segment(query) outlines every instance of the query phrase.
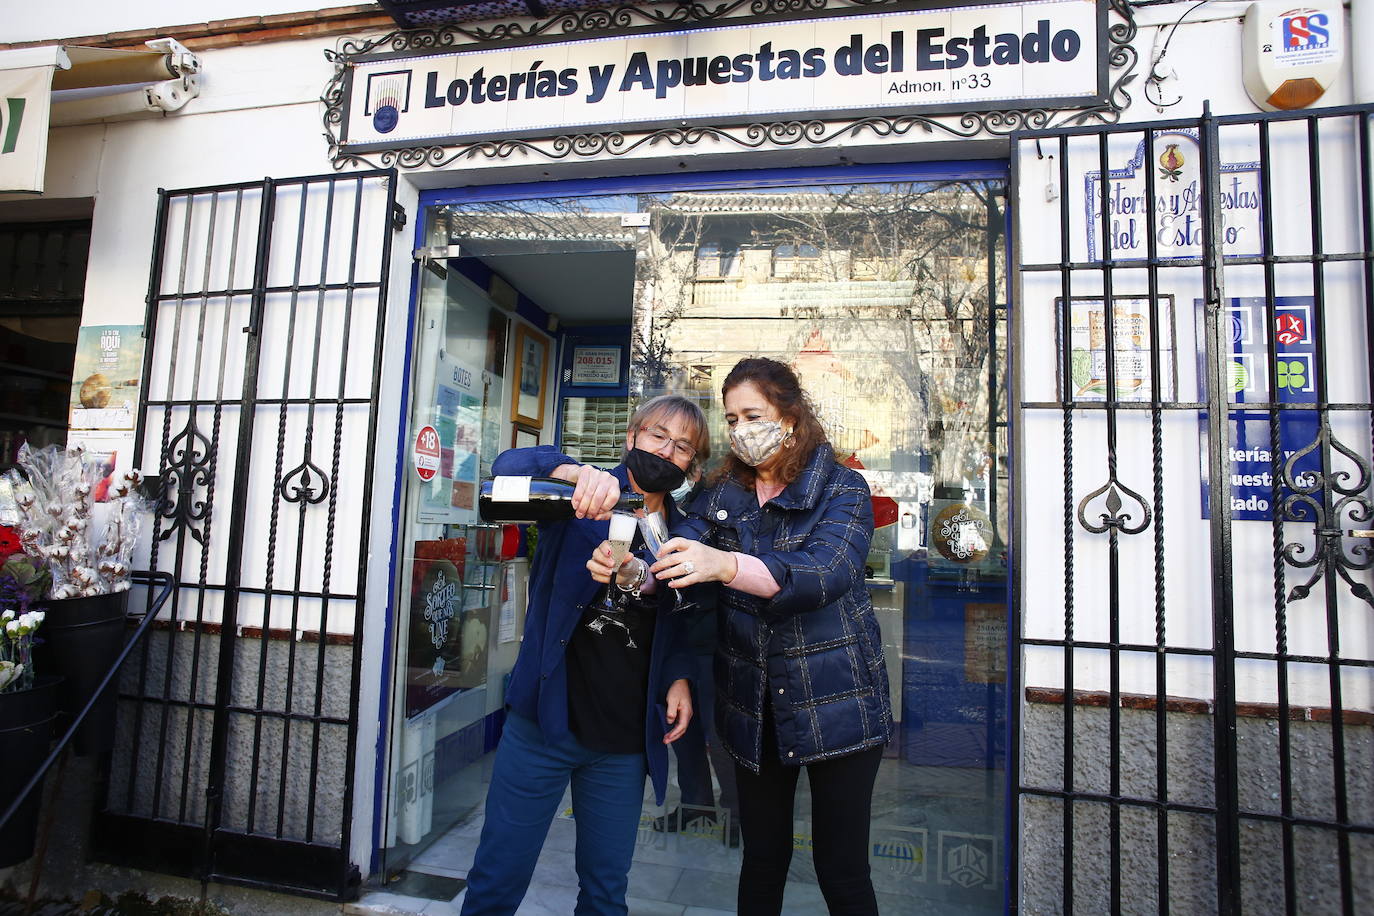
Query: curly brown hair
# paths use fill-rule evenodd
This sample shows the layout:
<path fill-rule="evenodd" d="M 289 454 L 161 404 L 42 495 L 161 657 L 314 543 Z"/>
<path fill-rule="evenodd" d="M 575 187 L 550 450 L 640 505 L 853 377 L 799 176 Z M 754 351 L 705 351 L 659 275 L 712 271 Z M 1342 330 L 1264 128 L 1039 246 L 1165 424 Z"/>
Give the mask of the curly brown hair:
<path fill-rule="evenodd" d="M 739 361 L 728 374 L 722 386 L 722 398 L 734 388 L 745 382 L 754 384 L 779 414 L 782 421 L 791 421 L 792 437 L 784 442 L 783 454 L 777 469 L 778 478 L 788 484 L 795 481 L 807 465 L 817 447 L 828 443 L 828 437 L 794 371 L 784 363 L 764 357 L 749 357 Z M 734 478 L 747 486 L 752 486 L 756 479 L 756 471 L 732 452 L 726 456 L 714 479 Z"/>

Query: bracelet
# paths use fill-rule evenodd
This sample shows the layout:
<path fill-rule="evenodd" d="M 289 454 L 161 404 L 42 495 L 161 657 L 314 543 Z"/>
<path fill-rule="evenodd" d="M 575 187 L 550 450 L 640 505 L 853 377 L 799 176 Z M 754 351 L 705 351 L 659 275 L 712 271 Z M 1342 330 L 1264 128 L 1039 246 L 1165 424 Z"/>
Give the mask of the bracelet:
<path fill-rule="evenodd" d="M 638 596 L 640 589 L 646 580 L 648 571 L 648 563 L 637 557 L 633 557 L 636 572 L 634 580 L 628 584 L 622 584 L 619 580 L 619 575 L 617 574 L 615 583 L 617 588 L 625 592 L 630 592 Z"/>

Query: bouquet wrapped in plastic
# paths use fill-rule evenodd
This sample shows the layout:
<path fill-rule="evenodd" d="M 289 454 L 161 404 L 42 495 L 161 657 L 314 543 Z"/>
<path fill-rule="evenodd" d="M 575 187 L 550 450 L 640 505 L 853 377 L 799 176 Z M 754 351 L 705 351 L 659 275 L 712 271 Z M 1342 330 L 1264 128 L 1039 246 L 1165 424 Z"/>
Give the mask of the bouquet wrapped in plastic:
<path fill-rule="evenodd" d="M 86 597 L 129 589 L 132 557 L 149 504 L 137 491 L 142 476 L 136 469 L 118 474 L 108 487 L 107 508 L 103 525 L 95 524 L 93 491 L 105 469 L 87 461 L 83 448 L 51 446 L 34 450 L 25 445 L 20 449 L 17 461 L 20 470 L 10 470 L 0 482 L 0 523 L 17 529 L 21 550 L 51 573 L 50 599 Z"/>

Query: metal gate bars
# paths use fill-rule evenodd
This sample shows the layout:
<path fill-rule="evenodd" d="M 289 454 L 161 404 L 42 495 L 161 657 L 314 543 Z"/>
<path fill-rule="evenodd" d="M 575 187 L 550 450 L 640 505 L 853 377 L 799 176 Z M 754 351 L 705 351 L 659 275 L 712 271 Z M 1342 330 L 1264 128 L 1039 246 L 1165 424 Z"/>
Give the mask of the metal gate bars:
<path fill-rule="evenodd" d="M 1374 601 L 1371 591 L 1371 394 L 1374 386 L 1374 168 L 1371 164 L 1371 107 L 1024 133 L 1015 138 L 1017 300 L 1014 339 L 1019 556 L 1013 653 L 1023 697 L 1014 763 L 1015 907 L 1030 912 L 1367 912 L 1374 908 Z"/>
<path fill-rule="evenodd" d="M 121 683 L 119 730 L 105 810 L 97 816 L 94 844 L 102 859 L 215 880 L 338 898 L 353 894 L 360 877 L 349 861 L 363 614 L 387 277 L 394 198 L 394 173 L 374 171 L 161 192 L 145 325 L 147 347 L 134 462 L 161 477 L 147 568 L 169 571 L 179 583 L 173 601 Z"/>

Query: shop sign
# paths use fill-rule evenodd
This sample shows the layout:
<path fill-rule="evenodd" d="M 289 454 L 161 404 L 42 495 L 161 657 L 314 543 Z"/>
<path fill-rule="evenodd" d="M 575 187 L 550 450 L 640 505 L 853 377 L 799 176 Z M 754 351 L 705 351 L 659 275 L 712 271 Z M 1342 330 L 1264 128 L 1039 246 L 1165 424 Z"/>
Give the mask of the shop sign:
<path fill-rule="evenodd" d="M 1077 297 L 1071 300 L 1068 319 L 1069 397 L 1077 401 L 1106 401 L 1109 355 L 1115 381 L 1115 401 L 1150 402 L 1154 397 L 1152 354 L 1157 353 L 1161 372 L 1158 397 L 1172 401 L 1175 395 L 1173 297 L 1166 294 L 1156 298 L 1152 318 L 1160 329 L 1161 341 L 1153 342 L 1151 328 L 1152 311 L 1149 297 L 1114 296 L 1112 314 L 1113 347 L 1108 348 L 1106 310 L 1103 298 Z M 1056 354 L 1065 353 L 1063 337 L 1065 299 L 1056 299 Z M 1058 390 L 1065 391 L 1062 374 L 1058 381 Z"/>
<path fill-rule="evenodd" d="M 570 384 L 574 386 L 615 387 L 619 386 L 622 348 L 618 346 L 576 346 L 573 350 Z"/>
<path fill-rule="evenodd" d="M 621 131 L 697 123 L 721 125 L 853 115 L 957 112 L 1068 107 L 1102 102 L 1106 95 L 1106 4 L 1077 0 L 993 3 L 932 11 L 826 16 L 783 22 L 766 22 L 470 50 L 416 56 L 411 52 L 371 53 L 352 58 L 345 81 L 340 141 L 352 153 L 504 136 L 537 137 L 608 127 Z"/>
<path fill-rule="evenodd" d="M 84 326 L 79 329 L 72 379 L 69 422 L 71 428 L 87 430 L 133 430 L 137 409 L 145 342 L 142 325 L 106 325 L 102 326 Z"/>
<path fill-rule="evenodd" d="M 1227 458 L 1232 519 L 1270 521 L 1274 516 L 1275 485 L 1272 422 L 1269 410 L 1239 410 L 1230 412 L 1230 442 Z M 1278 391 L 1272 402 L 1279 404 L 1316 404 L 1314 301 L 1310 296 L 1275 297 L 1273 338 L 1276 345 L 1273 373 Z M 1266 300 L 1262 297 L 1232 298 L 1219 320 L 1228 325 L 1232 344 L 1228 376 L 1230 400 L 1238 404 L 1269 402 L 1269 336 L 1265 328 Z M 1300 488 L 1316 487 L 1321 458 L 1317 445 L 1319 416 L 1315 410 L 1278 407 L 1279 462 Z M 1207 418 L 1201 415 L 1202 518 L 1210 518 L 1206 436 Z M 1278 497 L 1281 502 L 1296 493 L 1281 481 Z M 1195 306 L 1200 317 L 1205 303 L 1196 299 Z M 1307 506 L 1298 506 L 1297 512 L 1307 512 Z"/>
<path fill-rule="evenodd" d="M 413 461 L 417 476 L 423 481 L 428 482 L 434 478 L 439 468 L 439 458 L 440 454 L 438 433 L 433 426 L 425 426 L 418 432 L 413 450 Z"/>
<path fill-rule="evenodd" d="M 987 555 L 993 538 L 991 522 L 988 516 L 978 507 L 952 501 L 936 511 L 931 524 L 933 531 L 931 542 L 946 562 L 957 565 L 974 565 L 980 563 Z"/>
<path fill-rule="evenodd" d="M 1155 256 L 1162 259 L 1195 258 L 1202 257 L 1203 231 L 1201 168 L 1203 160 L 1195 131 L 1189 129 L 1155 131 L 1151 152 L 1153 162 L 1145 162 L 1146 144 L 1142 137 L 1121 165 L 1108 168 L 1105 182 L 1100 168 L 1082 173 L 1086 240 L 1090 261 L 1097 261 L 1108 248 L 1114 260 L 1138 260 L 1150 257 L 1150 241 L 1153 237 Z M 1253 256 L 1261 253 L 1261 194 L 1258 162 L 1222 161 L 1219 194 L 1223 224 L 1220 241 L 1226 256 Z M 1154 172 L 1152 196 L 1146 173 Z"/>
<path fill-rule="evenodd" d="M 964 653 L 964 678 L 967 683 L 1002 684 L 1006 682 L 1006 661 L 1008 650 L 1007 608 L 1005 604 L 993 603 L 970 603 L 965 604 Z"/>

